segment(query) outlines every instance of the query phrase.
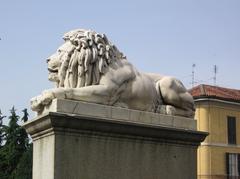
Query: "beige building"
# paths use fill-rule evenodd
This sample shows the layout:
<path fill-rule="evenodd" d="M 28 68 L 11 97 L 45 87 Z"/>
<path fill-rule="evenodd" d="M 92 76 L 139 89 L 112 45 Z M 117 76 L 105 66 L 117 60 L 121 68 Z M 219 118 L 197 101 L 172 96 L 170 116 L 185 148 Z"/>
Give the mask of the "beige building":
<path fill-rule="evenodd" d="M 196 106 L 196 112 L 195 117 L 197 121 L 198 130 L 207 132 L 210 134 L 201 145 L 198 150 L 198 179 L 240 179 L 240 90 L 231 89 L 214 86 L 206 85 L 199 85 L 190 90 L 190 91 L 194 98 Z"/>

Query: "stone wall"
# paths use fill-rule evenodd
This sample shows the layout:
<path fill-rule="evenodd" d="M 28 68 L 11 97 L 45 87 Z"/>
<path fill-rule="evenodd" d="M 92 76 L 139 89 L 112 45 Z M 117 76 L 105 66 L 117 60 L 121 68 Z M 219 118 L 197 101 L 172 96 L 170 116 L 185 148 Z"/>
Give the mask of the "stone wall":
<path fill-rule="evenodd" d="M 188 118 L 169 116 L 102 105 L 71 101 L 58 99 L 53 101 L 51 106 L 43 112 L 43 114 L 28 122 L 24 126 L 33 139 L 33 179 L 119 179 L 193 179 L 197 177 L 196 169 L 197 161 L 197 148 L 200 142 L 204 140 L 206 133 L 196 131 L 196 121 Z"/>

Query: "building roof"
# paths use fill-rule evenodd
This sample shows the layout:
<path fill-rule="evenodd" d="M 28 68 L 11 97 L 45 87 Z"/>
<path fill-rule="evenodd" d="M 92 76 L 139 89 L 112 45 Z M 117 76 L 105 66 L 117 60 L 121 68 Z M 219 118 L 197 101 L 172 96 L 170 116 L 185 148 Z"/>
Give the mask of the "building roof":
<path fill-rule="evenodd" d="M 211 98 L 224 100 L 228 101 L 239 102 L 240 104 L 240 90 L 235 89 L 225 88 L 217 86 L 214 86 L 202 84 L 197 86 L 189 90 L 189 91 L 194 98 L 194 99 L 207 98 Z"/>

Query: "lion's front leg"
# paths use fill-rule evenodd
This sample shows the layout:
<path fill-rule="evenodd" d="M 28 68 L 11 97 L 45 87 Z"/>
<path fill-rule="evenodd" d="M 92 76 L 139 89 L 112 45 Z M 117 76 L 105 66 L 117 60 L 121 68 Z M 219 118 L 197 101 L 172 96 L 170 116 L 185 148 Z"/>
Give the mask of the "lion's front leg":
<path fill-rule="evenodd" d="M 36 97 L 31 100 L 31 107 L 33 111 L 41 112 L 44 108 L 44 106 L 49 105 L 52 101 L 52 100 L 56 98 L 59 99 L 67 99 L 81 101 L 89 102 L 108 105 L 112 105 L 118 98 L 118 94 L 116 94 L 116 89 L 118 89 L 118 86 L 109 83 L 106 87 L 106 85 L 95 85 L 78 88 L 57 88 L 43 91 L 42 95 Z"/>
<path fill-rule="evenodd" d="M 65 97 L 66 97 L 64 88 L 54 88 L 56 89 L 51 89 L 43 91 L 42 94 L 31 99 L 30 104 L 31 102 L 31 108 L 34 112 L 35 111 L 39 112 L 43 110 L 44 106 L 49 105 L 55 97 L 56 98 L 61 99 L 65 99 Z"/>

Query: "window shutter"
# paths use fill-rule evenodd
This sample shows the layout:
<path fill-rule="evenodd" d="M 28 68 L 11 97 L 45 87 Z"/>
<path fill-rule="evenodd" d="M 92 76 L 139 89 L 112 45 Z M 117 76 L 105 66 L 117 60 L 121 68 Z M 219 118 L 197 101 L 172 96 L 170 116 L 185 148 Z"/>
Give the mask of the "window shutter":
<path fill-rule="evenodd" d="M 238 177 L 240 174 L 240 154 L 238 154 L 238 164 L 237 162 L 238 166 Z"/>
<path fill-rule="evenodd" d="M 227 119 L 228 135 L 228 143 L 231 144 L 236 144 L 236 118 L 234 117 L 228 116 Z"/>
<path fill-rule="evenodd" d="M 230 173 L 229 168 L 229 153 L 226 153 L 226 169 L 227 175 L 228 177 Z"/>
<path fill-rule="evenodd" d="M 232 125 L 233 135 L 232 133 L 233 137 L 232 135 L 233 139 L 233 143 L 236 144 L 236 119 L 234 118 L 232 118 Z"/>

